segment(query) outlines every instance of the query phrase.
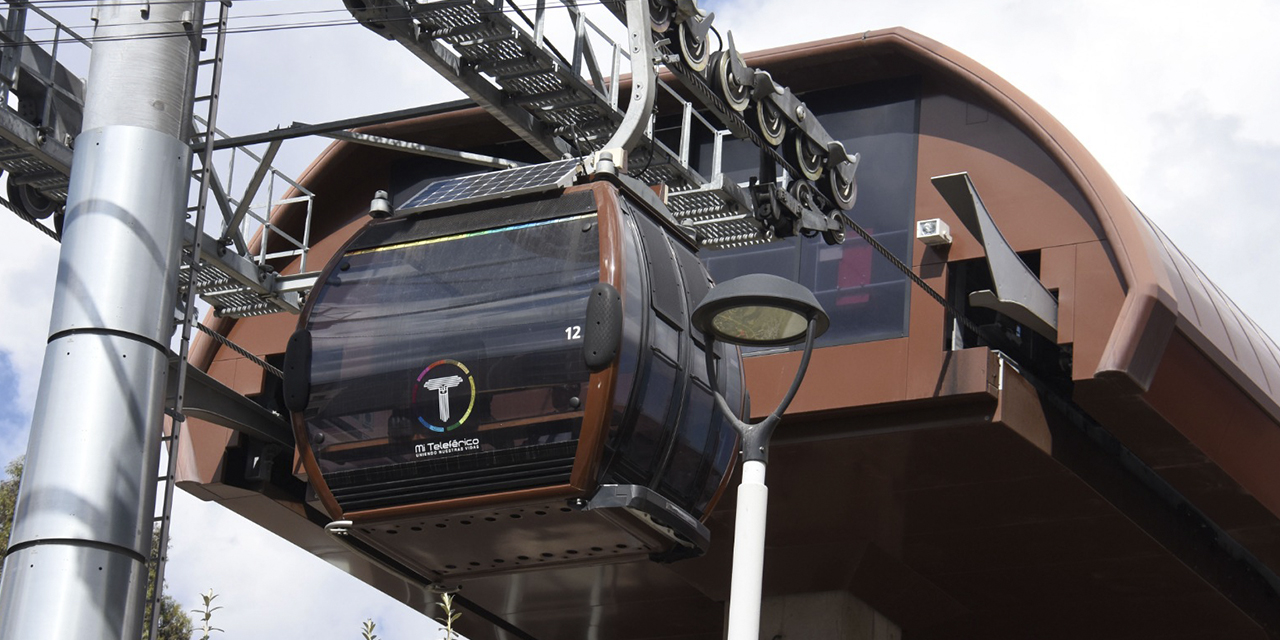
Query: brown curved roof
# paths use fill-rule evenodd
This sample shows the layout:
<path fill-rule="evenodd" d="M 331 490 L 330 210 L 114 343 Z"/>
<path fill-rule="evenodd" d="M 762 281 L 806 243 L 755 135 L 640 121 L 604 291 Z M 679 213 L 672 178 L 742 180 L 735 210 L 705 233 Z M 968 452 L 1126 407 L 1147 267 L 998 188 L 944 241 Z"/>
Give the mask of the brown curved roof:
<path fill-rule="evenodd" d="M 1250 394 L 1274 416 L 1280 416 L 1276 401 L 1280 396 L 1280 347 L 1206 276 L 1155 224 L 1143 216 L 1151 234 L 1159 240 L 1158 255 L 1167 271 L 1178 302 L 1178 327 L 1193 340 L 1201 350 L 1210 355 L 1219 354 L 1219 364 L 1228 363 L 1239 383 L 1250 388 Z"/>
<path fill-rule="evenodd" d="M 799 51 L 838 48 L 852 51 L 864 47 L 891 47 L 952 76 L 983 96 L 1043 147 L 1072 180 L 1097 217 L 1112 248 L 1127 296 L 1094 375 L 1100 377 L 1123 377 L 1140 391 L 1148 389 L 1170 332 L 1174 324 L 1275 419 L 1280 418 L 1280 348 L 1219 289 L 1138 210 L 1099 163 L 1065 127 L 1037 103 L 982 65 L 942 44 L 904 28 L 892 28 L 764 52 L 753 60 L 766 65 L 771 58 L 795 56 Z"/>

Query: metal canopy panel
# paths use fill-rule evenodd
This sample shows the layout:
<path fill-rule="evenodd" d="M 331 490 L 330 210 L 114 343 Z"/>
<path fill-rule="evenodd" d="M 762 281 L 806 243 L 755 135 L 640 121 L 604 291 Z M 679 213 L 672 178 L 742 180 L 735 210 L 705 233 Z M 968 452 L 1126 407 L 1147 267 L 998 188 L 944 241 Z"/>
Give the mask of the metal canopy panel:
<path fill-rule="evenodd" d="M 397 214 L 411 214 L 440 208 L 447 205 L 458 205 L 529 194 L 571 186 L 578 173 L 581 163 L 580 159 L 569 159 L 525 167 L 448 179 L 432 183 L 396 209 Z"/>

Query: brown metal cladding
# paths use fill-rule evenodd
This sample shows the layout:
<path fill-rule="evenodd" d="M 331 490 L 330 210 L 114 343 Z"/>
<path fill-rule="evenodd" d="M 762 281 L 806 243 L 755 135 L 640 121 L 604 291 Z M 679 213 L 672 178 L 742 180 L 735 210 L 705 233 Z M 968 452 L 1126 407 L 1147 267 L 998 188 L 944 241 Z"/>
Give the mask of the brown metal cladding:
<path fill-rule="evenodd" d="M 615 363 L 602 371 L 591 373 L 580 437 L 570 482 L 573 487 L 585 492 L 595 488 L 613 406 L 619 366 Z M 621 214 L 617 200 L 619 196 L 616 188 L 601 181 L 585 187 L 593 191 L 596 202 L 600 244 L 600 281 L 611 285 L 619 292 L 624 291 L 624 271 L 621 264 L 623 260 Z M 575 187 L 565 193 L 581 190 Z"/>
<path fill-rule="evenodd" d="M 303 413 L 290 413 L 295 441 L 295 467 L 301 466 L 319 500 L 330 517 L 335 520 L 348 518 L 323 478 L 314 450 L 311 446 L 299 444 L 309 442 L 309 434 Z M 251 333 L 249 329 L 250 323 L 238 323 L 232 330 L 232 335 L 245 334 L 245 338 L 253 339 L 256 344 L 241 345 L 252 352 L 262 353 L 274 345 L 270 342 L 261 345 L 262 340 L 278 335 L 280 331 L 263 331 L 262 323 L 254 322 L 253 328 L 259 330 Z M 354 231 L 364 228 L 364 224 L 348 226 L 353 232 L 339 244 L 333 244 L 330 256 L 341 255 L 354 237 Z M 328 280 L 333 270 L 339 266 L 339 261 L 329 261 L 317 276 L 317 284 Z M 275 314 L 267 317 L 280 323 L 279 319 L 292 320 L 292 328 L 288 330 L 290 334 L 304 327 L 299 327 L 300 319 L 286 314 Z M 301 317 L 308 316 L 318 297 L 311 296 L 304 304 Z"/>

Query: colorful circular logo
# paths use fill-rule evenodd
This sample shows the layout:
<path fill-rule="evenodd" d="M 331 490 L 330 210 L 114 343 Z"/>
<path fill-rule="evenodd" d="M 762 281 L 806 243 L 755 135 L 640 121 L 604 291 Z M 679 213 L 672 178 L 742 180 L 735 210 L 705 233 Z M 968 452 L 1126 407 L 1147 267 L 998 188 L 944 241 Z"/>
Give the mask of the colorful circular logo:
<path fill-rule="evenodd" d="M 459 361 L 442 359 L 426 367 L 417 378 L 411 398 L 413 404 L 418 410 L 418 421 L 430 430 L 441 433 L 454 430 L 463 424 L 470 416 L 475 404 L 475 381 L 469 369 Z"/>

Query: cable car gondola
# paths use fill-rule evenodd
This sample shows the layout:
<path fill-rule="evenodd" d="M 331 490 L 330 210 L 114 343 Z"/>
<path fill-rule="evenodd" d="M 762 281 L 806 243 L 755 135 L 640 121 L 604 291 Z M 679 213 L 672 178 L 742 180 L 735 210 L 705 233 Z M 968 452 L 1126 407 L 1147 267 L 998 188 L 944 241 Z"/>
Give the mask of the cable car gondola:
<path fill-rule="evenodd" d="M 437 182 L 429 186 L 386 219 L 370 221 L 324 268 L 286 353 L 286 397 L 316 505 L 341 522 L 351 539 L 434 579 L 498 573 L 558 564 L 612 562 L 634 555 L 669 561 L 702 554 L 710 541 L 704 522 L 727 484 L 737 452 L 737 434 L 716 407 L 706 369 L 703 338 L 689 325 L 689 313 L 713 285 L 688 236 L 664 214 L 654 193 L 608 173 L 590 182 L 564 187 L 579 172 L 575 160 Z M 720 392 L 741 412 L 746 402 L 738 348 L 717 342 Z"/>

